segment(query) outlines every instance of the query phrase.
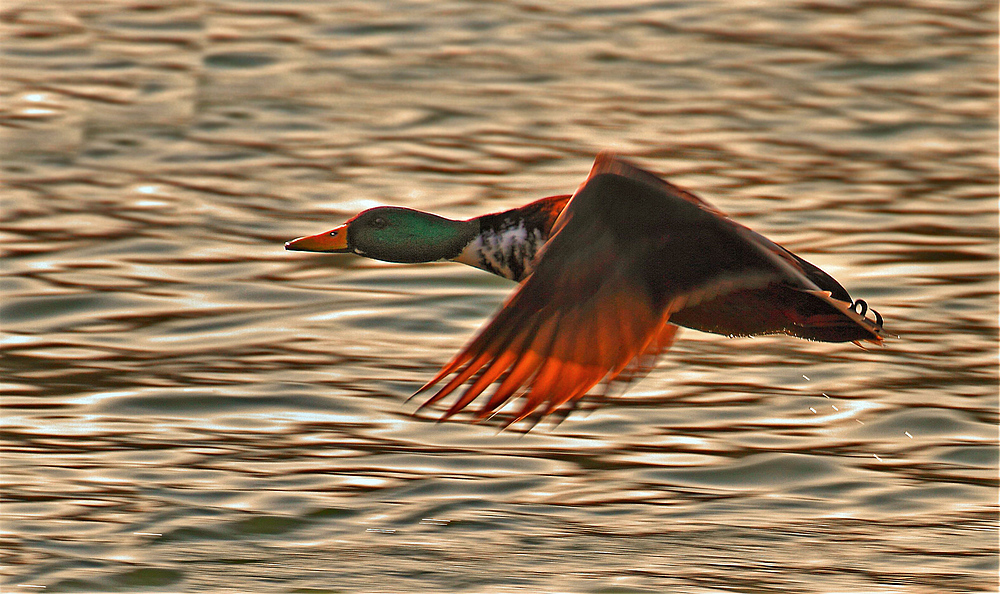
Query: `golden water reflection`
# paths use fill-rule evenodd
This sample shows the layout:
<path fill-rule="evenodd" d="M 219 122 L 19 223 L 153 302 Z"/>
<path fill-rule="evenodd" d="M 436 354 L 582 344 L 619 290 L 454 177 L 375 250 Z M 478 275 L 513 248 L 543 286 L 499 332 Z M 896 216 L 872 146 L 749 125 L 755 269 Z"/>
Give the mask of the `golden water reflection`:
<path fill-rule="evenodd" d="M 17 2 L 0 12 L 0 154 L 2 158 L 2 535 L 4 591 L 136 591 L 549 591 L 952 592 L 997 589 L 997 110 L 995 6 L 967 3 L 544 4 L 258 3 L 149 2 Z M 284 253 L 284 240 L 329 228 L 365 208 L 386 202 L 463 218 L 574 190 L 602 147 L 627 153 L 824 268 L 881 312 L 894 339 L 874 350 L 769 337 L 743 341 L 685 331 L 655 372 L 620 397 L 591 400 L 557 427 L 544 422 L 528 434 L 417 417 L 407 397 L 462 345 L 512 289 L 505 281 L 452 265 L 391 265 L 351 257 Z"/>

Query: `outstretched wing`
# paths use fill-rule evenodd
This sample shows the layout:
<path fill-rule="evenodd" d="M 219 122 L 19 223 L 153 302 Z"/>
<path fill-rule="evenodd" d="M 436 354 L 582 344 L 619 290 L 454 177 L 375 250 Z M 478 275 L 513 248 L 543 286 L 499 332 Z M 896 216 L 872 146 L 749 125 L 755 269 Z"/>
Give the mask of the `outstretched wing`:
<path fill-rule="evenodd" d="M 554 226 L 554 234 L 538 256 L 535 271 L 473 340 L 420 391 L 429 389 L 454 372 L 454 376 L 423 406 L 436 402 L 473 380 L 445 414 L 445 418 L 466 407 L 496 381 L 500 383 L 478 413 L 484 417 L 524 389 L 523 405 L 513 423 L 542 407 L 545 414 L 584 395 L 593 385 L 621 374 L 637 356 L 654 357 L 671 344 L 675 329 L 670 323 L 670 314 L 737 290 L 761 288 L 781 281 L 809 291 L 819 289 L 784 258 L 756 242 L 748 229 L 730 221 L 706 203 L 611 155 L 601 154 L 586 182 L 578 189 Z"/>

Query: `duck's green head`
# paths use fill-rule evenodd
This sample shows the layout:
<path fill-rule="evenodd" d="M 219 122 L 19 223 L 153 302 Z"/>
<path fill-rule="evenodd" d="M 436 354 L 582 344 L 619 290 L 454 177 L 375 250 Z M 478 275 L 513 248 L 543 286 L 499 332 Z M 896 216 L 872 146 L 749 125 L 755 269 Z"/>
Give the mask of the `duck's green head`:
<path fill-rule="evenodd" d="M 478 231 L 472 221 L 457 221 L 420 211 L 399 207 L 377 207 L 362 212 L 342 225 L 326 232 L 296 239 L 285 244 L 286 250 L 334 253 L 352 253 L 379 260 L 401 263 L 427 262 L 455 257 L 473 238 Z"/>

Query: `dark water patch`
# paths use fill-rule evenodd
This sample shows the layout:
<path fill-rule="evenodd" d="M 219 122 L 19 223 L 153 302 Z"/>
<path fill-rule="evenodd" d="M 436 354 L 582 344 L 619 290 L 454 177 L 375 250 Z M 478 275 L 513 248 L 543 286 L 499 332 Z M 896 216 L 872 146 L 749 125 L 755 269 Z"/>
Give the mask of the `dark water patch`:
<path fill-rule="evenodd" d="M 113 578 L 113 582 L 123 587 L 135 587 L 139 588 L 152 587 L 161 587 L 170 586 L 182 580 L 184 573 L 178 570 L 150 567 L 144 567 L 131 570 L 118 575 Z"/>
<path fill-rule="evenodd" d="M 935 59 L 886 61 L 880 60 L 854 60 L 844 61 L 825 67 L 825 72 L 832 77 L 842 77 L 854 79 L 861 78 L 880 78 L 897 75 L 911 75 L 915 73 L 936 71 L 954 64 L 953 60 L 946 58 L 935 58 Z"/>
<path fill-rule="evenodd" d="M 357 512 L 348 509 L 340 508 L 325 508 L 314 510 L 308 514 L 308 518 L 314 518 L 318 520 L 335 519 L 349 518 L 355 516 Z"/>
<path fill-rule="evenodd" d="M 997 468 L 1000 463 L 1000 452 L 997 448 L 990 445 L 970 445 L 941 449 L 936 456 L 938 460 L 955 464 L 967 467 L 979 467 L 985 469 L 990 469 Z"/>
<path fill-rule="evenodd" d="M 13 324 L 46 320 L 63 317 L 71 317 L 80 312 L 93 312 L 100 305 L 105 308 L 109 307 L 107 297 L 86 293 L 71 295 L 38 296 L 26 299 L 19 299 L 17 303 L 10 303 L 0 307 L 0 318 L 7 324 Z"/>
<path fill-rule="evenodd" d="M 106 414 L 143 415 L 150 414 L 183 416 L 190 415 L 216 414 L 246 410 L 301 410 L 332 411 L 341 410 L 335 401 L 318 396 L 306 395 L 282 396 L 246 396 L 218 395 L 206 392 L 201 394 L 161 392 L 135 396 L 123 394 L 119 396 L 97 397 L 102 403 L 93 410 Z"/>
<path fill-rule="evenodd" d="M 236 535 L 250 537 L 266 535 L 281 535 L 292 532 L 303 525 L 304 521 L 300 519 L 280 516 L 255 516 L 231 525 L 228 529 Z"/>
<path fill-rule="evenodd" d="M 387 22 L 385 23 L 345 26 L 329 28 L 320 32 L 328 35 L 351 36 L 362 36 L 388 34 L 410 34 L 422 31 L 426 27 L 423 24 L 414 22 Z"/>
<path fill-rule="evenodd" d="M 257 52 L 219 52 L 221 53 L 209 54 L 204 59 L 204 64 L 209 68 L 232 69 L 246 69 L 259 68 L 271 65 L 275 63 L 277 58 L 270 55 Z"/>
<path fill-rule="evenodd" d="M 833 472 L 835 467 L 828 462 L 813 456 L 807 456 L 792 454 L 761 454 L 750 456 L 737 462 L 721 464 L 714 468 L 684 469 L 649 471 L 649 476 L 663 482 L 740 489 L 793 484 L 803 482 L 813 482 L 823 480 Z"/>

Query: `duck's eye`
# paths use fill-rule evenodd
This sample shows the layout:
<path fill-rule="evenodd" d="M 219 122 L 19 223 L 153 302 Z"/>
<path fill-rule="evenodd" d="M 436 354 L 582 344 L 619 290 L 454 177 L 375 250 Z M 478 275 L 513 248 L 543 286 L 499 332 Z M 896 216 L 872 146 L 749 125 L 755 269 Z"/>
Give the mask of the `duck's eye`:
<path fill-rule="evenodd" d="M 334 237 L 337 235 L 337 231 L 333 230 L 335 231 L 330 231 L 329 234 L 330 237 Z"/>

